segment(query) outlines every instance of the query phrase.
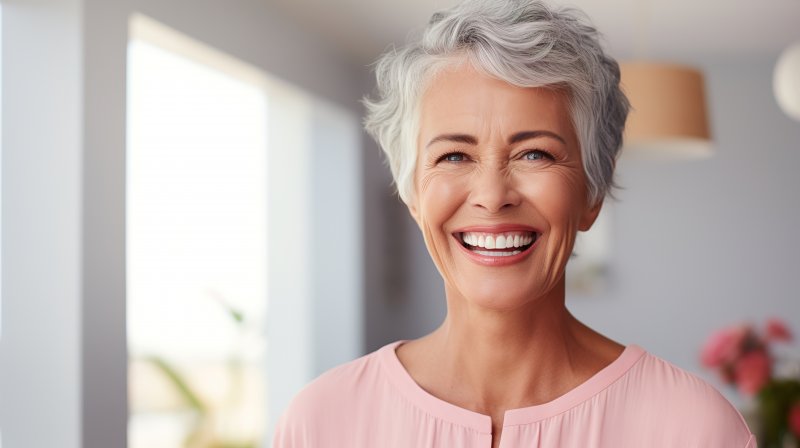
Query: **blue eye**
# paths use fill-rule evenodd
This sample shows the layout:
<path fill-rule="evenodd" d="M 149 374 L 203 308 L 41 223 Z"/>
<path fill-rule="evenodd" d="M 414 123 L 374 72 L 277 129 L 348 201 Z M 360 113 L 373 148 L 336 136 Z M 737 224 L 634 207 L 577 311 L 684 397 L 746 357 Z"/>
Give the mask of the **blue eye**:
<path fill-rule="evenodd" d="M 533 150 L 525 153 L 523 156 L 526 160 L 532 160 L 553 159 L 553 157 L 548 153 L 544 151 L 540 150 Z"/>
<path fill-rule="evenodd" d="M 462 153 L 448 153 L 439 158 L 439 161 L 456 162 L 461 162 L 465 160 L 466 159 L 464 154 Z"/>

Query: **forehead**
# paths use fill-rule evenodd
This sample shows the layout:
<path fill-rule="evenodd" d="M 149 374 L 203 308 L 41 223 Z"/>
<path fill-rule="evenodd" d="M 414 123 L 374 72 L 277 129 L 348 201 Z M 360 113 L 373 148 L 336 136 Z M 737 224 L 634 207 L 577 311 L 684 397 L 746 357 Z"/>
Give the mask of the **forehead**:
<path fill-rule="evenodd" d="M 489 76 L 465 62 L 457 65 L 441 69 L 431 81 L 420 100 L 420 137 L 442 132 L 460 132 L 480 134 L 487 132 L 498 132 L 504 135 L 511 134 L 524 130 L 543 129 L 558 133 L 570 142 L 575 139 L 568 107 L 568 96 L 562 89 L 539 87 L 519 87 Z"/>

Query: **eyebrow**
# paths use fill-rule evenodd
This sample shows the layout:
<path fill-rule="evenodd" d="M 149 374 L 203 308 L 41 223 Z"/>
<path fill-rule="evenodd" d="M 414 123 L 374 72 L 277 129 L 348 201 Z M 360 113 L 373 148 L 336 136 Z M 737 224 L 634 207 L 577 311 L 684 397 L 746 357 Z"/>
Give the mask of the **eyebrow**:
<path fill-rule="evenodd" d="M 508 143 L 511 144 L 534 138 L 543 137 L 550 137 L 555 139 L 566 145 L 565 139 L 553 132 L 545 130 L 535 130 L 531 131 L 523 131 L 516 133 L 509 138 Z M 426 146 L 426 148 L 436 143 L 444 141 L 469 144 L 470 145 L 477 145 L 478 141 L 475 137 L 467 134 L 442 134 L 431 139 Z"/>
<path fill-rule="evenodd" d="M 476 145 L 478 140 L 474 137 L 466 134 L 443 134 L 432 138 L 426 146 L 426 148 L 431 146 L 436 143 L 446 141 L 459 143 L 463 143 L 471 145 Z"/>

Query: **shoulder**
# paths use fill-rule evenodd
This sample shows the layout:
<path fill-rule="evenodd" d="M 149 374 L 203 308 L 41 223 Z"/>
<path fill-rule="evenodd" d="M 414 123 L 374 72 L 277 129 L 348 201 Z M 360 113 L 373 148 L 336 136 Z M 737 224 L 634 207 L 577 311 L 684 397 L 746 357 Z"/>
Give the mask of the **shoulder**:
<path fill-rule="evenodd" d="M 316 414 L 327 411 L 335 403 L 337 407 L 345 407 L 353 401 L 349 398 L 358 397 L 359 393 L 368 388 L 378 379 L 380 366 L 376 351 L 328 370 L 312 381 L 299 391 L 290 403 L 284 415 L 294 420 L 313 418 Z"/>
<path fill-rule="evenodd" d="M 378 368 L 377 351 L 335 367 L 325 372 L 304 387 L 293 400 L 291 408 L 301 410 L 319 407 L 314 405 L 323 400 L 332 400 L 346 396 L 366 386 L 375 378 Z"/>
<path fill-rule="evenodd" d="M 380 349 L 371 353 L 328 370 L 312 381 L 297 393 L 281 416 L 274 431 L 273 447 L 291 447 L 318 446 L 318 440 L 325 435 L 341 433 L 343 426 L 357 418 L 369 404 L 374 391 L 378 388 L 382 380 L 379 355 Z"/>
<path fill-rule="evenodd" d="M 626 394 L 630 394 L 629 399 L 638 404 L 633 406 L 641 417 L 662 428 L 670 428 L 670 433 L 675 434 L 695 446 L 715 447 L 719 446 L 744 447 L 751 441 L 752 435 L 742 415 L 718 390 L 701 378 L 661 358 L 646 352 L 631 370 L 625 382 Z"/>

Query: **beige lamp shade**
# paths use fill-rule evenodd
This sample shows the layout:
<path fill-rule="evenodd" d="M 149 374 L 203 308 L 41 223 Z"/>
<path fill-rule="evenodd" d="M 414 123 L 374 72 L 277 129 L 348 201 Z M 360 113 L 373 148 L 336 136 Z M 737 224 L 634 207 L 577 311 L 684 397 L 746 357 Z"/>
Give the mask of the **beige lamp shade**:
<path fill-rule="evenodd" d="M 654 158 L 700 158 L 710 156 L 713 152 L 706 107 L 703 77 L 700 72 L 689 67 L 672 64 L 645 62 L 621 63 L 621 86 L 631 104 L 631 110 L 627 119 L 624 137 L 624 152 L 627 156 Z"/>

